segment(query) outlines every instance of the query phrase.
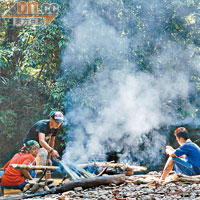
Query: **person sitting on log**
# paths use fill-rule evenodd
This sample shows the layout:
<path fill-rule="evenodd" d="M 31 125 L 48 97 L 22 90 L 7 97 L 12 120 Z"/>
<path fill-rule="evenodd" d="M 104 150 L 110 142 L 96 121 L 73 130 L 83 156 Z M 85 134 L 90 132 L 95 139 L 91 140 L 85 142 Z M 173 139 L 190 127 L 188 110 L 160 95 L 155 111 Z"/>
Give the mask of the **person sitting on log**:
<path fill-rule="evenodd" d="M 188 132 L 185 127 L 178 127 L 174 132 L 174 134 L 180 146 L 179 148 L 175 149 L 174 149 L 170 146 L 166 146 L 166 152 L 169 156 L 169 157 L 166 163 L 162 174 L 159 181 L 161 183 L 164 181 L 174 166 L 174 169 L 177 176 L 179 174 L 191 176 L 200 174 L 200 150 L 199 146 L 198 146 L 189 139 Z"/>
<path fill-rule="evenodd" d="M 11 164 L 15 164 L 34 165 L 35 163 L 35 159 L 38 153 L 40 147 L 38 142 L 33 140 L 29 140 L 31 141 L 27 141 L 24 146 L 20 149 L 18 153 L 17 153 L 8 161 L 4 167 L 3 167 L 5 171 L 1 178 L 1 186 L 6 189 L 23 189 L 23 187 L 27 184 L 26 179 L 32 180 L 35 176 L 35 170 L 30 170 L 30 171 L 23 169 L 16 169 L 12 167 L 11 168 Z"/>

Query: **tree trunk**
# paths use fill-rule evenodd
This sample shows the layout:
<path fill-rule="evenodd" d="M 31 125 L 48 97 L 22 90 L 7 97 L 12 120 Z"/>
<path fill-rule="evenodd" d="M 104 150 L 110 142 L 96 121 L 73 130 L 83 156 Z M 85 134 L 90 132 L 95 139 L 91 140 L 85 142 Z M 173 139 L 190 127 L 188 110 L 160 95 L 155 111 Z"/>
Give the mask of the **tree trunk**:
<path fill-rule="evenodd" d="M 71 190 L 76 187 L 82 187 L 84 189 L 93 187 L 97 187 L 101 185 L 108 185 L 112 183 L 116 184 L 120 184 L 124 182 L 125 180 L 125 175 L 111 175 L 113 176 L 108 176 L 96 177 L 88 178 L 77 180 L 67 182 L 63 183 L 56 189 L 58 193 L 62 192 L 61 193 L 66 191 Z"/>

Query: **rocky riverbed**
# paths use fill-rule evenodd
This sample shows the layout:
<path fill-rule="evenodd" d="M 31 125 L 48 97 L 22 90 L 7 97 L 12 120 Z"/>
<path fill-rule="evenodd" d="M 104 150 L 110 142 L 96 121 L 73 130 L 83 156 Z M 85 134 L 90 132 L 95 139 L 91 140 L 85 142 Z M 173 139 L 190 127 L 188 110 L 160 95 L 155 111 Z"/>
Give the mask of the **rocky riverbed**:
<path fill-rule="evenodd" d="M 47 195 L 43 197 L 39 197 L 29 198 L 29 200 L 34 199 L 48 200 L 52 199 L 57 200 L 75 200 L 79 199 L 90 200 L 113 200 L 111 199 L 120 200 L 179 200 L 177 199 L 186 200 L 200 200 L 200 183 L 194 183 L 179 181 L 172 182 L 170 181 L 162 185 L 157 184 L 158 176 L 159 178 L 159 173 L 151 173 L 148 175 L 144 175 L 132 176 L 126 177 L 126 181 L 123 184 L 119 185 L 112 184 L 108 186 L 102 186 L 94 188 L 86 189 L 83 190 L 81 187 L 75 188 L 73 190 L 69 191 L 59 194 Z"/>

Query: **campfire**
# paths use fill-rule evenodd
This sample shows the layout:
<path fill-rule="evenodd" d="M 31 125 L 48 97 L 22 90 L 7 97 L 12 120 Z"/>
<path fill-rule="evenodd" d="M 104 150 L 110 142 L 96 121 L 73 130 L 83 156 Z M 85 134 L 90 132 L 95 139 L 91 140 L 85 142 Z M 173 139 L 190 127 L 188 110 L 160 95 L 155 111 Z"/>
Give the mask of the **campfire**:
<path fill-rule="evenodd" d="M 130 166 L 118 163 L 108 162 L 95 162 L 77 165 L 70 162 L 66 163 L 65 164 L 62 160 L 58 162 L 59 166 L 35 166 L 12 164 L 11 166 L 18 169 L 39 170 L 43 170 L 42 176 L 36 181 L 29 181 L 23 189 L 23 194 L 12 196 L 6 196 L 6 199 L 22 199 L 34 197 L 39 196 L 43 196 L 49 194 L 53 194 L 62 193 L 73 189 L 77 187 L 85 188 L 97 187 L 103 185 L 115 184 L 117 185 L 123 183 L 125 180 L 125 176 L 131 175 L 136 171 L 146 171 L 148 168 L 137 166 Z M 54 171 L 60 168 L 63 171 L 65 175 L 62 180 L 60 184 L 58 185 L 53 184 L 54 180 L 52 179 L 47 179 L 45 176 L 48 170 Z M 98 174 L 92 173 L 86 170 L 93 167 L 94 168 L 98 168 Z M 113 175 L 108 175 L 111 170 Z M 0 199 L 5 199 L 2 196 Z M 102 175 L 106 174 L 106 176 Z"/>
<path fill-rule="evenodd" d="M 200 193 L 194 192 L 200 183 L 200 176 L 175 176 L 173 171 L 163 185 L 157 184 L 162 172 L 157 172 L 155 171 L 144 174 L 146 172 L 147 168 L 140 166 L 128 166 L 123 164 L 110 162 L 94 162 L 77 165 L 60 161 L 58 166 L 38 166 L 16 165 L 12 165 L 12 167 L 20 169 L 37 169 L 43 170 L 42 176 L 36 181 L 30 181 L 24 188 L 22 194 L 6 196 L 7 197 L 1 197 L 0 199 L 11 200 L 31 198 L 34 199 L 41 199 L 46 195 L 50 197 L 54 194 L 53 199 L 65 199 L 65 197 L 72 199 L 77 198 L 88 199 L 92 198 L 97 199 L 96 194 L 100 195 L 103 199 L 115 199 L 119 200 L 138 199 L 164 199 L 175 198 L 180 199 L 183 197 L 190 199 L 190 197 L 197 197 Z M 53 184 L 54 179 L 50 179 L 44 178 L 47 170 L 55 171 L 60 168 L 66 175 L 58 185 Z M 92 167 L 99 167 L 100 173 L 96 174 L 86 171 Z M 109 168 L 116 172 L 116 174 L 112 175 L 105 174 Z M 186 192 L 188 190 L 188 186 L 194 189 L 190 193 Z M 140 175 L 134 174 L 136 172 L 144 173 Z M 92 191 L 98 191 L 97 193 Z"/>

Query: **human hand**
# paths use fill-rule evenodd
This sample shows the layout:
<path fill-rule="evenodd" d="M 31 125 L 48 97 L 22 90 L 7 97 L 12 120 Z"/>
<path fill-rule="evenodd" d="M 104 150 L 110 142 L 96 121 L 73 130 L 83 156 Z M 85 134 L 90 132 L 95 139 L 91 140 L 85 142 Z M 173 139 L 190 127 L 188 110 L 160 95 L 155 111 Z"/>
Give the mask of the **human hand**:
<path fill-rule="evenodd" d="M 51 154 L 52 158 L 56 161 L 58 162 L 58 158 L 60 157 L 57 151 L 54 149 Z"/>
<path fill-rule="evenodd" d="M 169 154 L 173 151 L 171 149 L 167 148 L 165 150 L 166 154 L 171 155 Z"/>
<path fill-rule="evenodd" d="M 166 149 L 171 149 L 169 150 L 174 151 L 174 148 L 170 146 L 166 146 Z"/>

